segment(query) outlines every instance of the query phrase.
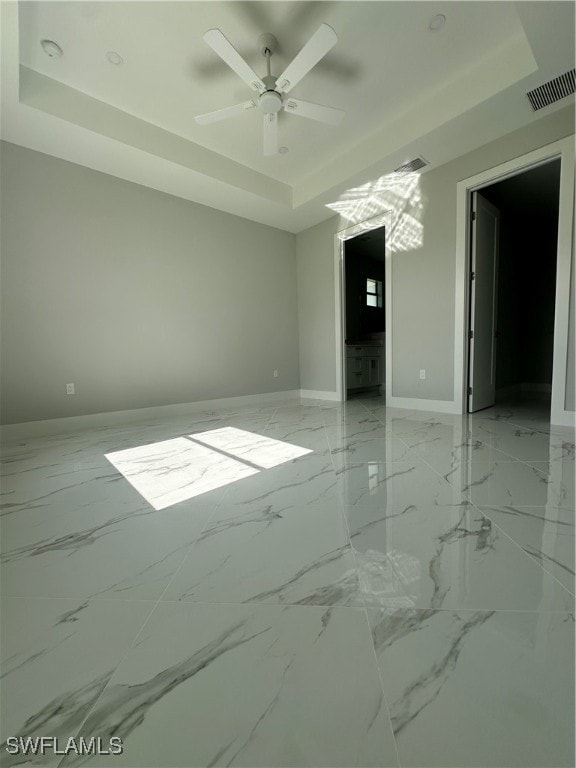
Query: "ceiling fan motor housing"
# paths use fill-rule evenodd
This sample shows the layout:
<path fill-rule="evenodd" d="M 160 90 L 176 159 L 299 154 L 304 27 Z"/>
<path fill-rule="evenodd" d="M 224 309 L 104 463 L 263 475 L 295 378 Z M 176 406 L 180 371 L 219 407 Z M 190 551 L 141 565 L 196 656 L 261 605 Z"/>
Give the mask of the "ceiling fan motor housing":
<path fill-rule="evenodd" d="M 282 107 L 282 97 L 276 90 L 265 90 L 260 96 L 259 101 L 262 111 L 266 114 L 270 114 L 277 113 Z"/>

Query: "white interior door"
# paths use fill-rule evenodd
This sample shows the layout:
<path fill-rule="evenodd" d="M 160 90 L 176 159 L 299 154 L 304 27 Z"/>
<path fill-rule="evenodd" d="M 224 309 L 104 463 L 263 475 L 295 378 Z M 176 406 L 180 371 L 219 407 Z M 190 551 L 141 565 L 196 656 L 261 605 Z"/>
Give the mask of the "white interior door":
<path fill-rule="evenodd" d="M 476 191 L 472 193 L 472 228 L 471 251 L 470 296 L 470 333 L 468 411 L 473 412 L 495 405 L 496 365 L 497 278 L 498 258 L 499 224 L 500 213 L 497 208 Z"/>

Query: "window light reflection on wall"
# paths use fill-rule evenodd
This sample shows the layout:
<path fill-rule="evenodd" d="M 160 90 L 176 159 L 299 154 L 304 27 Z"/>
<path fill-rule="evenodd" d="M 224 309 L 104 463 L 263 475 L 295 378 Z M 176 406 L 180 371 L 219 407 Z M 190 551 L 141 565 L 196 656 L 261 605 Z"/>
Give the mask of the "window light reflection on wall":
<path fill-rule="evenodd" d="M 392 253 L 415 250 L 423 245 L 423 227 L 422 220 L 424 209 L 424 201 L 420 185 L 420 173 L 391 173 L 374 181 L 346 191 L 337 201 L 326 206 L 340 215 L 343 227 L 365 222 L 385 212 L 390 214 L 391 224 L 387 233 L 388 245 Z"/>

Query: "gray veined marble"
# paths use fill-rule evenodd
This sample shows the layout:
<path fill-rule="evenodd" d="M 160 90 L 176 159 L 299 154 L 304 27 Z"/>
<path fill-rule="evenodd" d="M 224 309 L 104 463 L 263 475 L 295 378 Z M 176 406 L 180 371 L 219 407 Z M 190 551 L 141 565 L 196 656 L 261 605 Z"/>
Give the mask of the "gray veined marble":
<path fill-rule="evenodd" d="M 380 421 L 374 418 L 369 417 L 337 424 L 330 424 L 325 427 L 328 439 L 331 449 L 340 449 L 357 441 L 370 438 L 377 439 L 382 439 L 390 436 L 388 427 Z"/>
<path fill-rule="evenodd" d="M 3 522 L 3 550 L 0 560 L 1 586 L 3 595 L 37 597 L 75 597 L 83 599 L 94 597 L 118 599 L 154 599 L 160 596 L 215 508 L 204 501 L 168 510 L 157 511 L 148 507 L 132 514 L 121 513 L 111 517 L 113 505 L 104 510 L 94 510 L 92 506 L 78 510 L 72 505 L 64 510 L 56 507 L 54 517 L 42 511 L 23 512 Z"/>
<path fill-rule="evenodd" d="M 329 446 L 325 428 L 323 424 L 312 426 L 304 426 L 298 424 L 290 426 L 271 426 L 267 428 L 264 434 L 276 440 L 282 441 L 292 445 L 310 449 L 316 455 L 321 455 L 329 453 Z"/>
<path fill-rule="evenodd" d="M 267 428 L 288 427 L 293 427 L 297 426 L 304 427 L 309 427 L 320 426 L 324 424 L 321 407 L 320 409 L 319 405 L 306 406 L 295 404 L 277 409 L 270 419 L 267 424 Z"/>
<path fill-rule="evenodd" d="M 438 435 L 412 445 L 410 449 L 410 457 L 420 459 L 436 471 L 448 482 L 453 478 L 461 475 L 470 473 L 472 465 L 490 462 L 517 462 L 518 460 L 477 439 L 467 438 L 463 436 L 460 430 L 453 430 L 447 437 Z"/>
<path fill-rule="evenodd" d="M 421 465 L 421 463 L 410 448 L 401 440 L 394 438 L 376 438 L 369 435 L 361 435 L 343 441 L 339 446 L 331 450 L 332 462 L 337 473 L 343 472 L 347 466 L 361 464 L 368 464 L 376 462 L 383 464 L 399 461 L 411 461 Z"/>
<path fill-rule="evenodd" d="M 482 513 L 491 519 L 500 528 L 504 531 L 528 554 L 538 561 L 544 570 L 551 574 L 571 592 L 575 594 L 575 517 L 573 511 L 551 506 L 541 507 L 525 507 L 518 506 L 490 507 L 482 507 Z"/>
<path fill-rule="evenodd" d="M 225 498 L 226 505 L 235 505 L 239 511 L 252 510 L 259 506 L 262 510 L 269 507 L 275 513 L 281 513 L 295 506 L 308 505 L 328 501 L 333 503 L 338 499 L 336 479 L 330 457 L 317 455 L 311 453 L 295 461 L 269 469 L 230 486 Z"/>
<path fill-rule="evenodd" d="M 460 506 L 467 503 L 462 493 L 433 470 L 418 460 L 413 461 L 373 461 L 362 463 L 351 462 L 342 466 L 337 475 L 339 488 L 352 529 L 357 527 L 356 520 L 371 520 L 386 516 L 386 512 L 395 512 L 412 505 L 441 506 Z"/>
<path fill-rule="evenodd" d="M 508 463 L 494 462 L 479 462 L 463 465 L 459 471 L 451 474 L 448 479 L 459 491 L 477 505 L 503 505 L 511 503 L 539 506 L 550 503 L 559 506 L 573 507 L 574 495 L 562 481 L 562 479 L 523 462 Z"/>
<path fill-rule="evenodd" d="M 526 610 L 570 610 L 573 602 L 571 594 L 523 552 L 521 548 L 477 509 L 472 506 L 436 508 L 412 506 L 357 527 L 351 526 L 351 538 L 353 549 L 374 562 L 376 553 L 389 564 L 389 570 L 383 570 L 386 588 L 378 589 L 377 577 L 372 578 L 373 593 L 363 592 L 366 605 L 386 603 L 386 597 L 403 595 L 408 598 L 406 603 L 414 607 L 438 609 L 447 608 Z M 402 592 L 396 587 L 393 595 L 385 593 L 391 584 L 401 585 Z M 395 579 L 391 581 L 390 572 L 394 573 Z"/>
<path fill-rule="evenodd" d="M 192 548 L 163 597 L 167 600 L 184 600 L 200 602 L 251 602 L 314 605 L 362 605 L 356 568 L 340 506 L 338 502 L 295 506 L 274 516 L 268 509 L 249 508 L 238 515 L 237 509 L 225 505 L 219 509 Z"/>
<path fill-rule="evenodd" d="M 178 437 L 168 440 L 119 451 L 110 452 L 105 456 L 111 463 L 141 495 L 147 501 L 158 511 L 226 486 L 241 479 L 258 473 L 260 469 L 247 462 L 212 448 L 200 442 L 195 435 Z M 211 434 L 203 432 L 199 435 Z"/>
<path fill-rule="evenodd" d="M 2 608 L 2 669 L 1 685 L 2 739 L 12 736 L 29 736 L 52 735 L 64 739 L 75 735 L 83 720 L 104 689 L 114 670 L 153 607 L 153 603 L 133 601 L 124 603 L 104 601 L 85 603 L 67 599 L 18 599 L 4 598 Z M 7 754 L 3 742 L 0 746 L 0 764 L 7 766 L 28 763 Z M 30 764 L 55 766 L 61 758 L 38 758 Z"/>
<path fill-rule="evenodd" d="M 398 766 L 397 757 L 364 612 L 352 609 L 297 607 L 163 604 L 155 611 L 134 648 L 122 662 L 82 728 L 82 732 L 120 735 L 126 745 L 122 757 L 67 761 L 63 764 L 152 766 Z"/>
<path fill-rule="evenodd" d="M 568 457 L 552 459 L 550 462 L 530 462 L 528 463 L 547 478 L 549 490 L 547 502 L 548 505 L 557 506 L 572 510 L 576 510 L 576 490 L 575 463 L 573 458 Z"/>
<path fill-rule="evenodd" d="M 465 416 L 385 408 L 383 398 L 363 397 L 343 404 L 292 400 L 155 418 L 68 434 L 14 440 L 2 445 L 1 533 L 2 737 L 45 735 L 61 737 L 123 735 L 124 755 L 65 759 L 59 763 L 163 768 L 220 766 L 271 767 L 565 768 L 574 755 L 574 438 L 570 431 L 546 425 L 543 413 L 514 407 Z M 10 757 L 0 748 L 1 765 L 34 764 L 55 768 L 61 757 Z"/>
<path fill-rule="evenodd" d="M 574 443 L 554 434 L 550 434 L 533 429 L 518 427 L 511 424 L 497 421 L 482 420 L 472 425 L 472 432 L 474 437 L 522 461 L 547 461 L 556 456 L 567 458 L 574 455 Z"/>
<path fill-rule="evenodd" d="M 574 444 L 574 425 L 570 427 L 550 424 L 550 402 L 533 399 L 523 402 L 519 399 L 518 401 L 506 404 L 500 404 L 468 416 L 470 423 L 477 425 L 486 422 L 504 422 L 512 426 L 552 435 L 569 438 Z"/>
<path fill-rule="evenodd" d="M 574 688 L 574 615 L 555 613 L 384 609 L 369 612 L 375 647 L 402 766 L 449 768 L 464 766 L 536 768 L 568 768 L 573 765 L 574 751 L 573 716 Z M 447 723 L 454 738 L 446 738 Z"/>

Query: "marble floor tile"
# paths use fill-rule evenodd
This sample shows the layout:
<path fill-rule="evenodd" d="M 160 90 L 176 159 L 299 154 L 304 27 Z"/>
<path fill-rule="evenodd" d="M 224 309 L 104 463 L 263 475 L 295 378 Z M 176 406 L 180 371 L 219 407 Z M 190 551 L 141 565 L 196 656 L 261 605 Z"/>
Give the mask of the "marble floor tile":
<path fill-rule="evenodd" d="M 259 468 L 199 441 L 196 435 L 179 437 L 106 454 L 108 460 L 138 492 L 146 500 L 156 509 L 160 510 L 220 488 L 259 472 Z M 196 433 L 206 439 L 215 434 L 219 435 L 220 430 Z"/>
<path fill-rule="evenodd" d="M 375 646 L 402 766 L 424 768 L 491 768 L 570 768 L 574 763 L 574 615 L 569 613 L 536 613 L 485 611 L 454 612 L 450 611 L 384 609 L 369 612 Z"/>
<path fill-rule="evenodd" d="M 292 400 L 291 403 L 285 403 L 285 405 L 290 405 L 307 409 L 311 407 L 322 409 L 330 407 L 335 404 L 333 400 L 326 400 L 321 398 L 307 397 L 300 397 Z"/>
<path fill-rule="evenodd" d="M 401 408 L 390 408 L 386 406 L 385 397 L 379 398 L 363 398 L 359 400 L 349 401 L 345 404 L 352 402 L 359 402 L 367 408 L 370 412 L 383 414 L 384 418 L 403 418 L 417 412 L 413 409 Z"/>
<path fill-rule="evenodd" d="M 423 505 L 429 506 L 460 506 L 466 501 L 460 491 L 419 460 L 413 461 L 373 461 L 365 463 L 347 463 L 338 474 L 338 489 L 341 495 L 345 509 L 350 520 L 360 519 L 367 520 L 384 516 L 387 510 L 397 511 L 410 507 Z"/>
<path fill-rule="evenodd" d="M 298 425 L 292 426 L 269 426 L 263 434 L 276 440 L 286 442 L 292 445 L 310 449 L 315 454 L 325 454 L 329 452 L 329 445 L 324 424 L 310 427 Z"/>
<path fill-rule="evenodd" d="M 385 423 L 396 436 L 408 435 L 415 432 L 426 436 L 426 431 L 438 427 L 449 427 L 462 430 L 466 425 L 466 416 L 446 413 L 436 413 L 416 410 L 384 408 L 386 409 L 372 409 L 375 416 Z"/>
<path fill-rule="evenodd" d="M 153 607 L 153 603 L 133 601 L 120 602 L 100 601 L 81 602 L 68 599 L 41 599 L 3 598 L 0 609 L 2 645 L 1 713 L 3 742 L 0 746 L 0 765 L 5 766 L 22 765 L 22 757 L 10 756 L 4 748 L 7 737 L 51 735 L 64 740 L 74 735 L 101 694 L 114 671 Z M 26 765 L 56 766 L 62 757 L 54 755 L 27 760 Z"/>
<path fill-rule="evenodd" d="M 405 585 L 404 578 L 406 571 L 410 569 L 410 564 L 394 550 L 389 550 L 384 547 L 372 546 L 367 542 L 360 543 L 357 548 L 352 541 L 353 554 L 356 565 L 359 592 L 365 606 L 378 606 L 391 603 L 405 607 L 412 607 L 414 602 Z"/>
<path fill-rule="evenodd" d="M 318 406 L 300 406 L 296 405 L 277 409 L 266 425 L 270 427 L 292 426 L 299 425 L 312 427 L 319 426 L 324 424 L 322 413 L 322 409 Z"/>
<path fill-rule="evenodd" d="M 388 563 L 397 580 L 393 593 L 390 587 L 390 573 L 383 571 L 384 585 L 379 589 L 376 575 L 372 577 L 373 593 L 363 592 L 366 605 L 378 604 L 382 598 L 406 596 L 410 605 L 421 608 L 452 608 L 524 610 L 570 610 L 573 603 L 572 595 L 536 563 L 514 542 L 475 507 L 416 507 L 391 511 L 384 517 L 357 525 L 354 518 L 349 524 L 353 550 L 374 561 L 377 554 Z"/>
<path fill-rule="evenodd" d="M 294 460 L 311 453 L 311 449 L 298 446 L 286 441 L 282 441 L 265 434 L 227 426 L 213 430 L 198 433 L 188 436 L 191 441 L 232 459 L 237 460 L 259 470 L 271 468 Z"/>
<path fill-rule="evenodd" d="M 493 407 L 466 416 L 471 423 L 479 423 L 485 420 L 502 422 L 526 429 L 533 430 L 552 435 L 559 435 L 574 443 L 576 422 L 570 427 L 550 424 L 550 418 L 551 408 L 550 403 L 537 398 L 528 398 L 524 397 L 498 404 Z"/>
<path fill-rule="evenodd" d="M 183 434 L 188 434 L 193 435 L 202 432 L 210 431 L 211 429 L 228 428 L 234 428 L 249 431 L 260 434 L 264 433 L 271 419 L 271 415 L 248 415 L 240 414 L 227 417 L 223 417 L 219 414 L 218 422 L 206 426 L 198 424 L 194 424 L 192 430 Z"/>
<path fill-rule="evenodd" d="M 520 461 L 480 441 L 464 437 L 460 434 L 454 434 L 447 440 L 441 437 L 437 437 L 413 444 L 408 455 L 411 458 L 419 458 L 434 469 L 448 481 L 454 476 L 466 470 L 466 465 L 498 461 L 499 462 L 515 462 Z M 403 442 L 409 445 L 409 440 Z"/>
<path fill-rule="evenodd" d="M 575 463 L 573 459 L 557 459 L 547 462 L 526 462 L 547 477 L 549 488 L 549 502 L 559 506 L 574 510 L 576 507 L 575 494 L 576 490 L 575 467 Z"/>
<path fill-rule="evenodd" d="M 84 510 L 68 509 L 65 514 L 56 507 L 54 516 L 45 510 L 20 513 L 3 522 L 3 551 L 0 556 L 1 594 L 22 597 L 75 597 L 83 599 L 94 597 L 117 599 L 155 599 L 161 594 L 214 510 L 212 506 L 203 501 L 189 502 L 172 509 L 154 510 L 150 505 L 135 512 L 113 514 L 114 504 L 111 500 L 109 512 L 95 511 L 91 506 Z"/>
<path fill-rule="evenodd" d="M 546 433 L 537 430 L 519 427 L 509 423 L 484 419 L 472 423 L 469 431 L 472 437 L 490 445 L 510 455 L 523 461 L 548 461 L 551 457 L 565 457 L 574 456 L 574 443 L 559 436 Z"/>
<path fill-rule="evenodd" d="M 257 506 L 238 512 L 237 508 L 224 505 L 212 519 L 192 548 L 163 597 L 168 600 L 239 603 L 251 602 L 314 605 L 363 605 L 353 556 L 340 504 L 336 502 L 296 506 L 276 514 Z"/>
<path fill-rule="evenodd" d="M 567 497 L 567 489 L 560 484 L 554 483 L 550 476 L 523 462 L 503 463 L 498 461 L 482 462 L 478 461 L 461 466 L 460 470 L 449 475 L 448 479 L 450 483 L 475 504 L 496 506 L 514 503 L 522 505 L 542 506 L 548 503 L 560 506 L 574 503 Z"/>
<path fill-rule="evenodd" d="M 269 469 L 230 485 L 224 501 L 229 505 L 236 505 L 239 511 L 258 507 L 274 514 L 279 514 L 295 505 L 304 505 L 335 500 L 337 496 L 337 488 L 336 479 L 331 460 L 330 455 L 315 455 L 313 452 L 294 461 Z"/>
<path fill-rule="evenodd" d="M 335 425 L 326 425 L 326 432 L 331 449 L 335 449 L 344 447 L 358 440 L 368 439 L 385 438 L 389 436 L 389 432 L 387 428 L 381 421 L 369 417 L 356 421 L 352 421 Z"/>
<path fill-rule="evenodd" d="M 348 425 L 352 426 L 356 424 L 375 420 L 375 415 L 362 404 L 355 403 L 348 404 L 344 407 L 335 407 L 322 410 L 323 419 L 326 426 Z"/>
<path fill-rule="evenodd" d="M 482 513 L 504 531 L 530 555 L 538 561 L 546 571 L 550 573 L 570 591 L 575 594 L 575 511 L 551 506 L 541 507 L 503 506 L 505 507 L 481 507 Z"/>
<path fill-rule="evenodd" d="M 115 673 L 81 729 L 83 733 L 115 734 L 124 740 L 124 755 L 90 760 L 85 764 L 108 766 L 254 766 L 397 766 L 397 758 L 364 611 L 346 608 L 330 608 L 233 605 L 222 606 L 163 603 L 157 608 L 134 646 Z M 86 762 L 72 759 L 62 765 L 74 765 Z"/>
<path fill-rule="evenodd" d="M 98 462 L 80 462 L 75 459 L 65 460 L 56 468 L 43 465 L 35 469 L 25 469 L 5 475 L 2 479 L 2 505 L 1 516 L 4 521 L 22 512 L 41 511 L 52 513 L 72 509 L 80 509 L 89 507 L 103 511 L 110 508 L 112 504 L 126 513 L 137 510 L 143 506 L 142 496 L 127 482 L 118 471 L 105 460 Z"/>
<path fill-rule="evenodd" d="M 341 445 L 331 450 L 332 459 L 336 472 L 340 473 L 349 465 L 367 464 L 375 462 L 382 464 L 400 461 L 415 461 L 420 464 L 417 454 L 402 441 L 396 438 L 376 438 L 359 435 L 347 441 L 343 440 Z"/>
<path fill-rule="evenodd" d="M 176 767 L 286 767 L 555 768 L 566 766 L 574 735 L 574 435 L 571 429 L 549 426 L 542 408 L 512 405 L 463 416 L 385 407 L 383 398 L 370 393 L 343 403 L 296 399 L 170 414 L 67 434 L 16 439 L 2 443 L 0 578 L 4 604 L 1 627 L 3 735 L 78 737 L 121 735 L 126 741 L 123 755 L 31 759 L 0 752 L 0 765 Z"/>

